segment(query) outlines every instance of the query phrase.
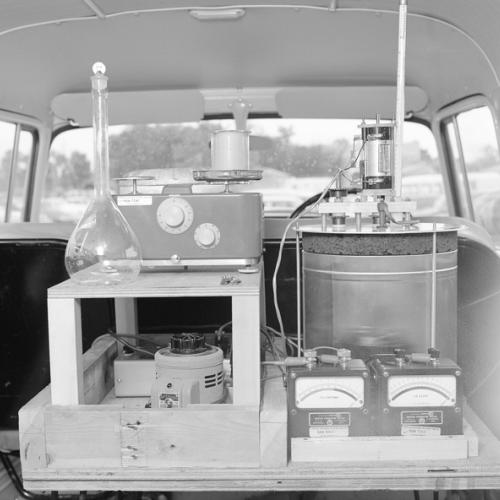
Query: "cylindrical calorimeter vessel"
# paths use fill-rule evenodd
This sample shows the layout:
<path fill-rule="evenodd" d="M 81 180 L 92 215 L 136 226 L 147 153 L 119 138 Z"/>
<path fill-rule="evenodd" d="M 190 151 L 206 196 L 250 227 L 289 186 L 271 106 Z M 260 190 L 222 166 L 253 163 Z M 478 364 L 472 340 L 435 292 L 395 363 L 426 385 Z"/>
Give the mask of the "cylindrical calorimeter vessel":
<path fill-rule="evenodd" d="M 413 231 L 361 232 L 322 232 L 320 228 L 302 228 L 305 331 L 305 344 L 307 348 L 323 345 L 351 348 L 354 357 L 365 358 L 373 354 L 391 352 L 395 348 L 405 348 L 409 352 L 425 352 L 434 344 L 446 358 L 456 359 L 457 329 L 457 229 L 437 223 L 435 244 L 432 224 L 419 224 L 419 229 Z"/>
<path fill-rule="evenodd" d="M 362 187 L 364 190 L 375 189 L 390 189 L 393 187 L 394 165 L 394 123 L 377 123 L 373 124 L 366 124 L 364 123 L 360 126 L 364 145 L 361 164 L 361 169 Z"/>

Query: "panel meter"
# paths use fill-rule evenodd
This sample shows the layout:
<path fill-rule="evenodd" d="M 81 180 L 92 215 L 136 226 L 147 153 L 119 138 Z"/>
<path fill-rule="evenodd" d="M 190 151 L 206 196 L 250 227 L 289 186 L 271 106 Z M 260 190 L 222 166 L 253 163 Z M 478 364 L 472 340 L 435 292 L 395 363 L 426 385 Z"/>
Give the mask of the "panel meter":
<path fill-rule="evenodd" d="M 369 370 L 363 361 L 355 359 L 335 366 L 318 363 L 311 367 L 297 367 L 289 368 L 287 389 L 288 395 L 288 415 L 289 437 L 328 437 L 364 435 L 369 435 L 371 431 L 369 409 Z"/>
<path fill-rule="evenodd" d="M 462 401 L 462 378 L 460 369 L 452 360 L 435 358 L 424 355 L 397 355 L 378 358 L 370 363 L 376 384 L 377 425 L 379 434 L 386 435 L 402 435 L 425 436 L 463 434 Z M 412 361 L 420 358 L 420 362 Z"/>

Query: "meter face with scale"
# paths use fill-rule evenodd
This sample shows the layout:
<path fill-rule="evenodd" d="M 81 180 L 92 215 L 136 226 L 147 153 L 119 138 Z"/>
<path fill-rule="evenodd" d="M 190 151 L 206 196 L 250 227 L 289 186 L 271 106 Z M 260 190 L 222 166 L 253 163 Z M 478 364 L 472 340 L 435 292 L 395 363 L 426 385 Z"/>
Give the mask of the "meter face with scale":
<path fill-rule="evenodd" d="M 392 407 L 414 407 L 418 408 L 433 407 L 450 407 L 455 405 L 456 401 L 456 377 L 452 375 L 392 375 L 387 382 L 387 389 L 388 405 Z"/>
<path fill-rule="evenodd" d="M 463 433 L 463 418 L 462 414 L 463 392 L 462 371 L 454 361 L 444 358 L 434 363 L 422 363 L 406 360 L 400 365 L 393 362 L 385 362 L 378 359 L 370 365 L 374 376 L 376 392 L 376 413 L 375 420 L 379 435 L 398 436 L 412 436 L 456 435 Z"/>
<path fill-rule="evenodd" d="M 319 363 L 312 367 L 293 367 L 288 369 L 287 386 L 288 428 L 289 438 L 315 438 L 319 439 L 337 437 L 371 435 L 373 426 L 370 411 L 371 382 L 368 368 L 362 360 L 352 359 L 343 366 L 335 366 Z"/>
<path fill-rule="evenodd" d="M 344 408 L 361 408 L 364 404 L 364 379 L 361 377 L 332 377 L 301 377 L 296 379 L 295 384 L 295 403 L 298 408 L 304 409 Z"/>

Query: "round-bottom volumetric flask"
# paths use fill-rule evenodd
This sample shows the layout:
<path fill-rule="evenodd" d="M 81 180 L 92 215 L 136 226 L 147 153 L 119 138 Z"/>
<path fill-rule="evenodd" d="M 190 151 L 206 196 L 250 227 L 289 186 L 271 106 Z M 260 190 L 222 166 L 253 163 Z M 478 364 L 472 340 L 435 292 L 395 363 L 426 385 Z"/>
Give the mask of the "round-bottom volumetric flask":
<path fill-rule="evenodd" d="M 66 249 L 65 262 L 66 268 L 72 280 L 84 285 L 111 285 L 130 282 L 136 279 L 139 274 L 141 265 L 140 247 L 135 235 L 110 196 L 102 196 L 94 199 L 89 205 L 70 238 Z"/>
<path fill-rule="evenodd" d="M 91 78 L 92 84 L 94 148 L 94 183 L 95 195 L 73 232 L 66 247 L 65 262 L 66 268 L 72 280 L 84 285 L 112 285 L 134 281 L 140 272 L 141 260 L 140 246 L 134 233 L 109 194 L 109 167 L 107 101 L 107 78 L 104 74 L 106 68 L 101 62 L 93 65 L 94 76 Z"/>

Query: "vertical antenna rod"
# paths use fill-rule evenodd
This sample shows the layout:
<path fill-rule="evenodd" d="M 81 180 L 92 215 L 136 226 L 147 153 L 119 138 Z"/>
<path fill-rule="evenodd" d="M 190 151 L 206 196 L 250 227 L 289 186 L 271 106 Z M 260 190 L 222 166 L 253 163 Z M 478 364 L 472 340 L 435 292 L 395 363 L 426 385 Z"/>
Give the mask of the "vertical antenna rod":
<path fill-rule="evenodd" d="M 394 149 L 395 158 L 394 177 L 394 192 L 396 199 L 401 197 L 402 187 L 402 168 L 403 146 L 403 129 L 405 114 L 405 69 L 406 47 L 406 29 L 407 7 L 407 0 L 400 0 L 399 15 L 398 57 L 397 66 L 397 85 L 396 108 L 395 140 Z"/>

